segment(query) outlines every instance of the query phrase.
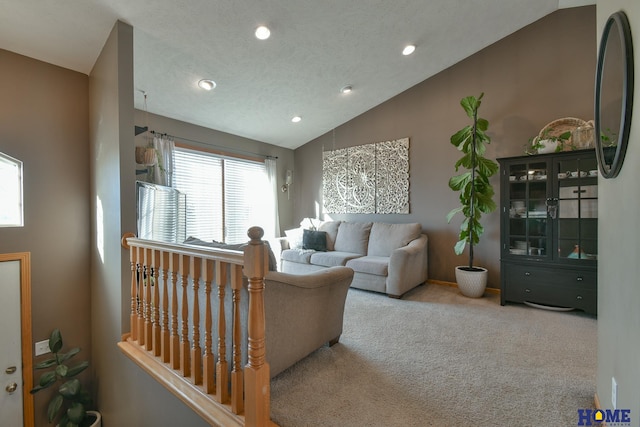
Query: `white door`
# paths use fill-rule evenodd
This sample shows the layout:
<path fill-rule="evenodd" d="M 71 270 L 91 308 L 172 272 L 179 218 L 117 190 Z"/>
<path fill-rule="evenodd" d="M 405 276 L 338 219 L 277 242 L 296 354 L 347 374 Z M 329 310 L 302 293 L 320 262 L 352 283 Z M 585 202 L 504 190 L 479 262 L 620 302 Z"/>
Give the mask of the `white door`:
<path fill-rule="evenodd" d="M 20 260 L 0 262 L 0 388 L 0 427 L 23 426 L 23 405 L 22 396 L 23 392 L 21 342 L 21 272 Z"/>

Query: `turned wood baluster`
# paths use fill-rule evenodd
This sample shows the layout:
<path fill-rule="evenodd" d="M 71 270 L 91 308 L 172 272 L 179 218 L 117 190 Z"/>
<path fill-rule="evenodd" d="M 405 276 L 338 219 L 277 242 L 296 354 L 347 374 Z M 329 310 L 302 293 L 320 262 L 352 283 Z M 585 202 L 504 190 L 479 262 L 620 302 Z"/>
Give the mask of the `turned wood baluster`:
<path fill-rule="evenodd" d="M 218 402 L 222 403 L 226 403 L 229 397 L 228 386 L 228 373 L 227 369 L 228 364 L 226 358 L 226 326 L 224 300 L 225 296 L 225 289 L 228 277 L 227 272 L 227 264 L 216 260 L 216 282 L 218 289 L 218 344 L 217 348 L 218 356 L 218 361 L 216 365 L 216 397 Z"/>
<path fill-rule="evenodd" d="M 137 334 L 138 344 L 143 348 L 145 343 L 144 339 L 145 337 L 144 330 L 144 297 L 145 285 L 144 287 L 146 271 L 144 263 L 144 248 L 136 247 L 138 267 L 137 285 L 138 289 L 137 294 L 137 303 L 136 301 L 138 317 L 137 318 Z"/>
<path fill-rule="evenodd" d="M 193 344 L 191 350 L 191 362 L 193 383 L 196 385 L 202 384 L 202 350 L 200 344 L 200 319 L 199 296 L 199 285 L 201 273 L 201 257 L 191 257 L 190 269 L 192 273 L 193 287 L 193 313 L 192 317 L 193 327 Z"/>
<path fill-rule="evenodd" d="M 136 248 L 129 247 L 130 254 L 131 272 L 131 301 L 130 324 L 131 339 L 134 341 L 137 340 L 137 321 L 138 317 L 137 308 L 137 285 L 138 267 L 137 252 Z"/>
<path fill-rule="evenodd" d="M 264 233 L 260 227 L 251 227 L 248 232 L 251 240 L 244 250 L 244 258 L 245 274 L 248 278 L 249 307 L 248 318 L 248 363 L 245 369 L 245 417 L 246 425 L 257 426 L 267 426 L 270 421 L 270 381 L 269 366 L 266 360 L 265 335 L 264 290 L 264 276 L 268 268 L 268 259 L 264 243 L 261 239 Z"/>
<path fill-rule="evenodd" d="M 182 375 L 186 377 L 191 376 L 191 364 L 189 358 L 189 300 L 187 296 L 187 288 L 189 285 L 189 261 L 190 257 L 187 255 L 180 255 L 180 275 L 182 279 L 182 329 L 180 332 L 180 366 L 182 369 Z"/>
<path fill-rule="evenodd" d="M 203 389 L 205 393 L 210 394 L 215 393 L 215 373 L 214 368 L 215 362 L 215 358 L 212 352 L 212 318 L 211 295 L 211 286 L 213 279 L 213 274 L 214 260 L 206 259 L 203 274 L 203 278 L 205 289 L 205 329 L 203 367 Z"/>
<path fill-rule="evenodd" d="M 156 250 L 152 250 L 152 269 L 153 275 L 152 286 L 153 290 L 152 309 L 152 333 L 153 341 L 152 345 L 153 355 L 157 357 L 161 355 L 161 349 L 160 334 L 161 330 L 160 319 L 160 279 L 159 281 L 160 273 L 160 251 Z"/>
<path fill-rule="evenodd" d="M 162 251 L 161 256 L 162 282 L 163 287 L 162 302 L 161 342 L 161 359 L 163 363 L 168 363 L 170 360 L 170 341 L 169 318 L 169 300 L 168 287 L 170 286 L 169 279 L 169 271 L 170 267 L 169 260 L 169 253 L 165 251 Z"/>
<path fill-rule="evenodd" d="M 144 260 L 146 276 L 145 285 L 144 310 L 144 332 L 145 336 L 144 341 L 145 348 L 147 351 L 151 351 L 153 342 L 152 333 L 152 315 L 151 311 L 152 303 L 151 289 L 153 280 L 152 275 L 152 269 L 151 265 L 152 261 L 152 250 L 147 248 L 144 252 Z"/>
<path fill-rule="evenodd" d="M 178 328 L 178 294 L 177 290 L 178 286 L 178 277 L 180 270 L 180 255 L 176 253 L 170 253 L 170 265 L 172 281 L 171 323 L 170 348 L 170 360 L 171 368 L 176 370 L 180 368 L 180 352 Z"/>
<path fill-rule="evenodd" d="M 240 414 L 244 409 L 244 400 L 243 373 L 241 365 L 242 350 L 241 323 L 241 319 L 240 315 L 241 311 L 240 302 L 243 276 L 242 275 L 242 265 L 231 265 L 231 281 L 233 301 L 233 363 L 231 375 L 231 401 L 232 411 L 236 414 Z"/>
<path fill-rule="evenodd" d="M 189 358 L 190 354 L 190 347 L 188 333 L 189 310 L 188 305 L 188 299 L 187 290 L 188 286 L 189 266 L 190 266 L 189 259 L 190 257 L 186 255 L 182 255 L 180 258 L 180 272 L 182 280 L 182 302 L 181 306 L 182 322 L 180 348 L 180 363 L 182 370 L 183 377 L 189 377 L 191 373 L 191 367 Z"/>

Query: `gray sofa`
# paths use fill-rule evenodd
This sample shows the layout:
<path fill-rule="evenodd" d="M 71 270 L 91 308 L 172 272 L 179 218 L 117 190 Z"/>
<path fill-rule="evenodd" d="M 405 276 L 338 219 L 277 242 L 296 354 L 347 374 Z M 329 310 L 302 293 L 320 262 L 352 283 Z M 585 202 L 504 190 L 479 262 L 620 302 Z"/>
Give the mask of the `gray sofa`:
<path fill-rule="evenodd" d="M 385 293 L 391 297 L 399 298 L 406 292 L 427 281 L 428 257 L 427 244 L 428 240 L 419 223 L 396 224 L 377 222 L 360 223 L 356 222 L 328 221 L 319 224 L 314 231 L 325 235 L 326 245 L 315 246 L 317 235 L 312 239 L 299 238 L 300 229 L 287 230 L 287 238 L 282 238 L 280 244 L 280 271 L 293 274 L 303 274 L 321 270 L 335 266 L 345 266 L 354 270 L 354 276 L 351 287 Z M 308 245 L 308 240 L 314 241 L 312 245 Z"/>

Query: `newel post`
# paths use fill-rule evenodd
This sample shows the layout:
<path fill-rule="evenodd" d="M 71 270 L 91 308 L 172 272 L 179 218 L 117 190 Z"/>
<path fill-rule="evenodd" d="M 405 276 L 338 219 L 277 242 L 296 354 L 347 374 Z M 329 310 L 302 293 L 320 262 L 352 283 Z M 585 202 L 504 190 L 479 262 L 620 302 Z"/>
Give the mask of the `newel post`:
<path fill-rule="evenodd" d="M 270 419 L 270 377 L 269 366 L 266 361 L 265 331 L 264 292 L 264 277 L 268 267 L 267 249 L 262 239 L 264 232 L 260 227 L 251 227 L 247 232 L 251 240 L 244 250 L 244 274 L 248 279 L 249 308 L 248 317 L 248 363 L 245 369 L 245 420 L 247 426 L 267 426 Z"/>

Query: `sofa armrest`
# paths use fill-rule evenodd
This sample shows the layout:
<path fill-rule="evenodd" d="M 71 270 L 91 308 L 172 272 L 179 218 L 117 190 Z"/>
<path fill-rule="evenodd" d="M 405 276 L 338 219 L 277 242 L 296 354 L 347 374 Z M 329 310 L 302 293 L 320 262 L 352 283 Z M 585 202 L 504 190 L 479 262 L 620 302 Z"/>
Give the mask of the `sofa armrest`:
<path fill-rule="evenodd" d="M 309 289 L 320 288 L 330 286 L 338 286 L 338 284 L 349 281 L 349 285 L 354 274 L 353 269 L 346 267 L 338 266 L 328 268 L 307 274 L 292 274 L 280 272 L 268 272 L 265 277 L 265 282 L 275 284 L 287 285 L 296 288 L 304 288 Z"/>
<path fill-rule="evenodd" d="M 426 234 L 422 234 L 419 238 L 415 239 L 405 246 L 397 249 L 392 252 L 389 263 L 387 283 L 387 295 L 398 297 L 416 286 L 425 282 L 428 277 L 428 238 Z"/>

